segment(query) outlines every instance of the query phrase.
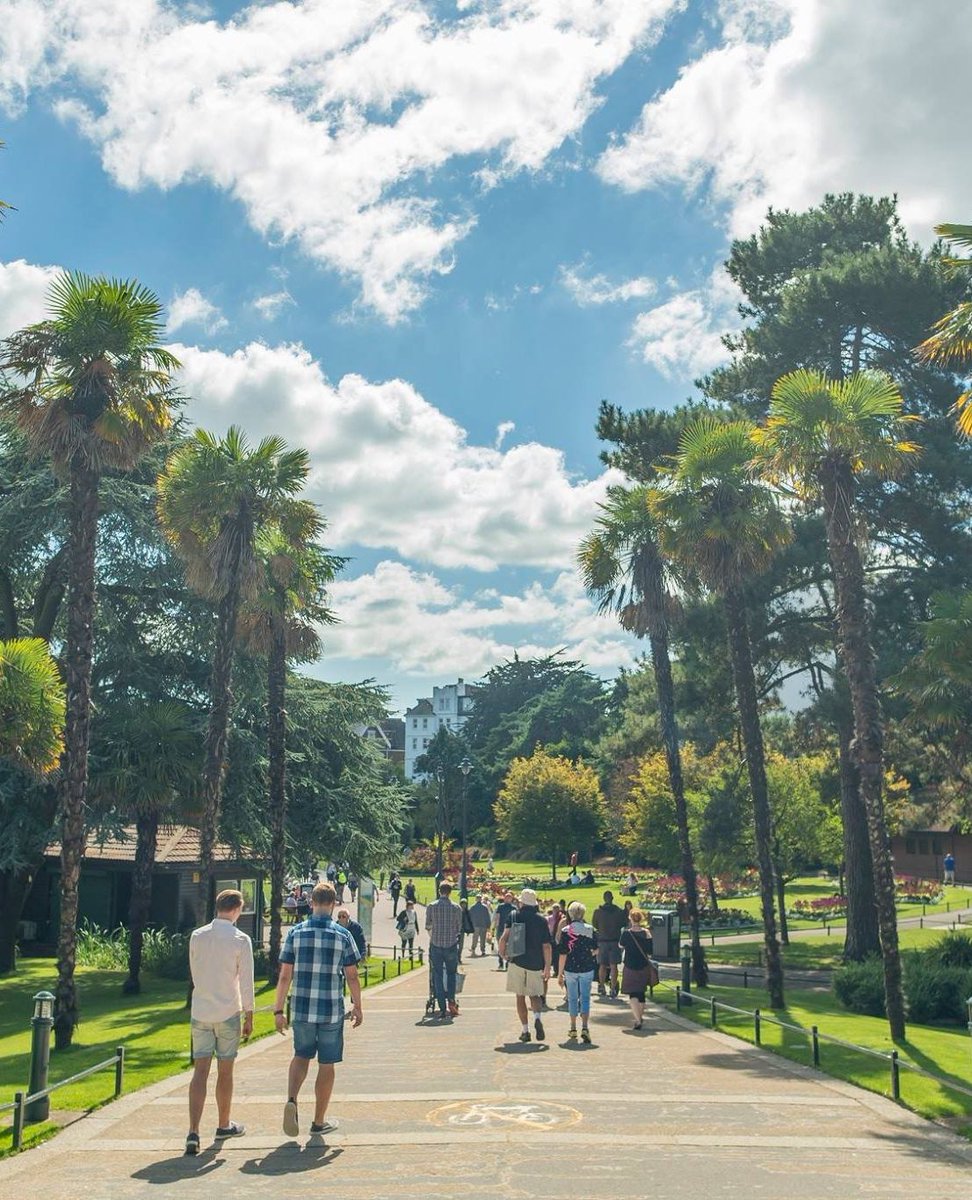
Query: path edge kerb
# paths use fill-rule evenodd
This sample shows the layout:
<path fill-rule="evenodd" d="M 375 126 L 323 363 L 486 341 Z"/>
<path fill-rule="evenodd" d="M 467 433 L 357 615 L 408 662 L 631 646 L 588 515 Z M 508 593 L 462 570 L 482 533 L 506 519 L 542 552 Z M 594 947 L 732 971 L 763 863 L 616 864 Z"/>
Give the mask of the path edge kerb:
<path fill-rule="evenodd" d="M 693 1032 L 739 1053 L 758 1057 L 784 1074 L 791 1074 L 810 1081 L 843 1096 L 850 1097 L 889 1123 L 904 1124 L 920 1130 L 947 1154 L 966 1165 L 972 1166 L 972 1144 L 946 1127 L 886 1097 L 807 1065 L 799 1063 L 721 1031 L 708 1028 L 671 1011 L 655 1002 L 649 1002 L 649 1006 L 662 1019 L 680 1028 Z"/>
<path fill-rule="evenodd" d="M 188 1070 L 181 1070 L 166 1078 L 125 1094 L 89 1112 L 46 1141 L 0 1160 L 0 1180 L 10 1179 L 49 1160 L 78 1149 L 99 1136 L 109 1126 L 115 1124 L 143 1106 L 186 1085 Z M 365 1014 L 367 1018 L 367 998 L 398 986 L 424 969 L 420 966 L 392 979 L 368 987 L 363 993 Z M 237 1061 L 244 1061 L 279 1045 L 279 1041 L 272 1032 L 239 1050 Z"/>

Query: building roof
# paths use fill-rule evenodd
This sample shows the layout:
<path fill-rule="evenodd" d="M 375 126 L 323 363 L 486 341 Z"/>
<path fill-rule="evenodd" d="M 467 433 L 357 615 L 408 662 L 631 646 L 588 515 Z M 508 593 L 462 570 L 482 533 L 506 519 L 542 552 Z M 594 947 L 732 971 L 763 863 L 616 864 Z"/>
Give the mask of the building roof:
<path fill-rule="evenodd" d="M 427 698 L 422 698 L 411 708 L 406 710 L 406 717 L 411 716 L 423 716 L 434 715 L 435 711 L 431 699 Z"/>
<path fill-rule="evenodd" d="M 401 718 L 389 718 L 381 721 L 381 727 L 388 741 L 389 747 L 393 750 L 405 751 L 405 721 Z"/>
<path fill-rule="evenodd" d="M 200 861 L 200 831 L 195 827 L 183 825 L 167 825 L 159 828 L 156 867 L 198 865 Z M 119 836 L 106 836 L 101 839 L 89 833 L 85 852 L 86 860 L 134 863 L 136 846 L 136 826 L 128 825 L 119 830 Z M 251 861 L 257 858 L 252 849 L 232 847 L 218 842 L 214 849 L 214 863 Z M 48 846 L 46 853 L 47 857 L 60 857 L 61 843 L 55 842 Z"/>

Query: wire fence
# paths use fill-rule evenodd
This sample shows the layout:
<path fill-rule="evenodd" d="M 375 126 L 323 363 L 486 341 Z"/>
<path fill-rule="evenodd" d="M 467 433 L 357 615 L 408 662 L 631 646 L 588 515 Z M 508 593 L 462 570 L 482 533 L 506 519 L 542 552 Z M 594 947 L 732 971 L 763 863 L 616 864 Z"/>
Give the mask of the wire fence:
<path fill-rule="evenodd" d="M 13 1115 L 11 1128 L 12 1142 L 12 1150 L 18 1151 L 22 1148 L 23 1134 L 27 1107 L 35 1102 L 46 1098 L 59 1089 L 76 1083 L 100 1071 L 114 1067 L 114 1089 L 113 1098 L 118 1098 L 123 1090 L 124 1080 L 125 1046 L 118 1046 L 112 1056 L 77 1073 L 70 1077 L 52 1084 L 40 1091 L 30 1094 L 18 1091 L 11 1102 L 0 1105 L 0 1113 L 12 1111 Z"/>
<path fill-rule="evenodd" d="M 972 1098 L 972 1087 L 901 1058 L 897 1049 L 889 1053 L 861 1045 L 822 1031 L 814 1024 L 808 1027 L 789 1022 L 763 1012 L 760 1008 L 744 1009 L 713 996 L 703 997 L 684 991 L 680 984 L 673 985 L 661 977 L 661 970 L 670 964 L 654 962 L 660 976 L 657 986 L 674 994 L 676 1013 L 691 1005 L 694 1011 L 708 1011 L 709 1026 L 714 1029 L 724 1028 L 720 1023 L 720 1012 L 751 1025 L 753 1042 L 757 1046 L 775 1052 L 774 1046 L 764 1046 L 763 1033 L 766 1024 L 781 1030 L 781 1046 L 786 1049 L 786 1035 L 801 1045 L 806 1045 L 807 1065 L 823 1070 L 821 1062 L 821 1043 L 827 1044 L 883 1062 L 886 1066 L 890 1097 L 901 1102 L 901 1072 L 906 1071 L 932 1081 L 943 1089 Z M 725 1031 L 733 1033 L 731 1026 Z M 651 991 L 653 999 L 655 987 Z"/>

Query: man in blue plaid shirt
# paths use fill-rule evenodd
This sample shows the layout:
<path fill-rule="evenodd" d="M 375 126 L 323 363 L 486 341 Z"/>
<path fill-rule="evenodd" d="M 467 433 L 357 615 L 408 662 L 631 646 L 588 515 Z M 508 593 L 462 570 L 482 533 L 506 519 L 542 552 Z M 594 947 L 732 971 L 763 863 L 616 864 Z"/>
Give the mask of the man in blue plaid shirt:
<path fill-rule="evenodd" d="M 332 918 L 336 895 L 333 885 L 319 882 L 311 893 L 312 914 L 308 919 L 291 928 L 280 954 L 280 971 L 276 992 L 275 1015 L 276 1028 L 282 1035 L 286 1027 L 285 1001 L 292 984 L 291 1013 L 295 1052 L 289 1070 L 287 1102 L 284 1109 L 283 1128 L 287 1136 L 296 1137 L 299 1132 L 297 1096 L 307 1075 L 311 1059 L 316 1056 L 319 1064 L 315 1088 L 315 1112 L 310 1134 L 325 1134 L 338 1128 L 336 1123 L 325 1118 L 335 1079 L 335 1064 L 343 1059 L 344 1004 L 343 985 L 346 978 L 352 1001 L 352 1027 L 362 1024 L 361 989 L 356 965 L 360 956 L 351 934 Z"/>

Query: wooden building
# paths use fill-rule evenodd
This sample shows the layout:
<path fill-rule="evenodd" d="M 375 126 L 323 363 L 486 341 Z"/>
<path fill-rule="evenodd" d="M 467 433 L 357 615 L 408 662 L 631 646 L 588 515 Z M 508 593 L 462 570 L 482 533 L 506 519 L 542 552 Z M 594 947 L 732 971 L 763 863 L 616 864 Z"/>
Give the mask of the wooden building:
<path fill-rule="evenodd" d="M 895 875 L 911 876 L 923 879 L 942 881 L 944 877 L 943 861 L 946 854 L 951 853 L 955 860 L 955 882 L 962 884 L 972 884 L 972 834 L 964 834 L 944 829 L 911 831 L 892 837 L 892 848 Z"/>
<path fill-rule="evenodd" d="M 154 875 L 150 924 L 175 931 L 191 929 L 196 923 L 195 916 L 205 884 L 201 875 L 199 830 L 186 824 L 160 827 Z M 135 826 L 120 829 L 118 836 L 97 840 L 90 836 L 82 865 L 79 889 L 79 920 L 110 930 L 127 923 L 135 854 Z M 244 911 L 238 924 L 258 945 L 262 943 L 264 914 L 263 894 L 264 866 L 245 851 L 221 844 L 216 846 L 216 892 L 225 888 L 238 888 L 244 896 Z M 57 938 L 59 902 L 60 845 L 52 844 L 36 877 L 22 915 L 21 942 L 51 945 Z"/>

